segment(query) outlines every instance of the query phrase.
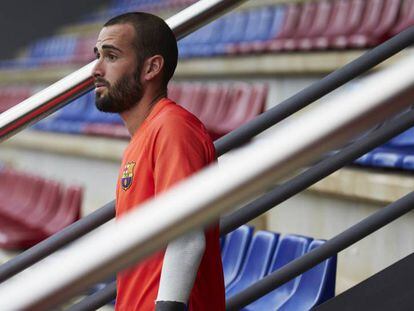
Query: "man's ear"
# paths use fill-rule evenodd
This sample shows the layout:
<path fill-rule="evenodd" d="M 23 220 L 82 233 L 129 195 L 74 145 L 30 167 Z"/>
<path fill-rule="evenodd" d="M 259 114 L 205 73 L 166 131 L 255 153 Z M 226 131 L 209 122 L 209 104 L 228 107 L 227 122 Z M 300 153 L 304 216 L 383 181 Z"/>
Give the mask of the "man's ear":
<path fill-rule="evenodd" d="M 143 70 L 144 77 L 143 75 L 144 80 L 148 81 L 152 80 L 157 77 L 161 76 L 164 66 L 164 58 L 160 55 L 154 55 L 146 60 L 144 63 L 144 72 Z"/>

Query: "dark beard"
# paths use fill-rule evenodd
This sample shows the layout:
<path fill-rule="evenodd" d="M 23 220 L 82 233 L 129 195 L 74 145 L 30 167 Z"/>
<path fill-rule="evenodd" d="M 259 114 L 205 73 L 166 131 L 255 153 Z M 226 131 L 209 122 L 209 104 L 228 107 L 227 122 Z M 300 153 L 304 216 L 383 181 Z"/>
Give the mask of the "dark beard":
<path fill-rule="evenodd" d="M 97 109 L 103 112 L 114 113 L 120 113 L 126 111 L 130 109 L 137 104 L 137 102 L 141 99 L 143 95 L 142 86 L 138 79 L 137 80 L 138 75 L 134 75 L 133 79 L 130 77 L 124 76 L 111 87 L 105 80 L 102 79 L 100 80 L 108 85 L 108 91 L 106 95 L 102 95 L 100 96 L 96 95 L 95 102 Z M 99 78 L 95 79 L 99 82 Z"/>

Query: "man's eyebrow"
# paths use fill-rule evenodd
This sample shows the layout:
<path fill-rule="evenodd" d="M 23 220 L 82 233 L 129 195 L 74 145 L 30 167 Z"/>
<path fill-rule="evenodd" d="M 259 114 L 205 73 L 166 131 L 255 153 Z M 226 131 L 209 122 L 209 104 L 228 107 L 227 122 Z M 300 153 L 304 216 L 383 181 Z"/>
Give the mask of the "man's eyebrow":
<path fill-rule="evenodd" d="M 109 49 L 114 50 L 118 50 L 116 51 L 122 52 L 122 50 L 112 45 L 103 45 L 102 48 L 104 50 Z"/>
<path fill-rule="evenodd" d="M 112 45 L 103 45 L 102 48 L 104 50 L 114 50 L 118 51 L 122 53 L 122 50 Z M 94 53 L 97 54 L 98 52 L 98 48 L 96 47 L 94 47 Z"/>

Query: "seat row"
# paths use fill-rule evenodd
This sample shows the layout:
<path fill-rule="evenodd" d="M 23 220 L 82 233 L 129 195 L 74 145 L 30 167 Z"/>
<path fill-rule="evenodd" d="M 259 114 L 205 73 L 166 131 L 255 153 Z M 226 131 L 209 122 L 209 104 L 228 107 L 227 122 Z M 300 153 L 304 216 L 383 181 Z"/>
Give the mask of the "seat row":
<path fill-rule="evenodd" d="M 266 231 L 258 231 L 254 233 L 252 227 L 244 225 L 221 238 L 221 250 L 223 265 L 223 270 L 225 281 L 226 299 L 232 297 L 260 280 L 270 273 L 279 269 L 288 263 L 323 244 L 324 240 L 315 240 L 311 238 L 297 235 L 287 235 L 281 236 L 277 233 Z M 336 256 L 325 261 L 242 309 L 246 311 L 281 310 L 287 311 L 308 310 L 334 296 L 335 292 L 337 260 Z M 107 281 L 94 286 L 88 294 L 92 294 L 102 289 L 109 283 L 113 283 L 114 277 Z"/>
<path fill-rule="evenodd" d="M 324 240 L 314 240 L 308 237 L 293 235 L 287 235 L 281 236 L 277 233 L 266 231 L 258 231 L 253 235 L 253 228 L 246 226 L 242 226 L 226 236 L 222 242 L 222 249 L 223 269 L 225 278 L 226 298 L 232 297 L 271 273 L 279 269 L 288 263 L 323 244 Z M 247 311 L 272 310 L 308 310 L 334 296 L 335 292 L 336 269 L 337 261 L 335 256 L 318 265 L 266 295 L 242 309 Z"/>
<path fill-rule="evenodd" d="M 0 171 L 0 247 L 7 249 L 21 249 L 30 247 L 61 230 L 68 225 L 74 222 L 80 218 L 82 195 L 82 189 L 77 186 L 73 186 L 65 187 L 58 182 L 42 178 L 38 176 L 16 171 L 3 167 Z"/>
<path fill-rule="evenodd" d="M 412 128 L 395 137 L 380 147 L 375 149 L 356 160 L 355 163 L 359 165 L 366 166 L 397 169 L 414 171 L 414 128 Z"/>
<path fill-rule="evenodd" d="M 282 5 L 265 6 L 231 13 L 222 17 L 184 38 L 179 43 L 179 54 L 181 58 L 210 57 L 221 55 L 250 54 L 255 53 L 270 53 L 284 51 L 301 51 L 335 49 L 364 48 L 375 46 L 408 27 L 414 24 L 414 0 L 318 0 Z M 84 64 L 94 59 L 93 48 L 97 36 L 60 35 L 39 40 L 29 46 L 26 57 L 19 59 L 0 62 L 0 68 L 33 67 L 63 64 Z M 175 5 L 189 4 L 194 0 L 159 0 L 154 2 L 136 0 L 134 1 L 114 1 L 108 10 L 97 13 L 103 19 L 128 11 L 160 7 L 169 8 Z"/>
<path fill-rule="evenodd" d="M 264 110 L 267 97 L 267 86 L 263 84 L 253 84 L 239 82 L 231 84 L 212 84 L 190 83 L 176 83 L 171 85 L 169 89 L 169 97 L 197 116 L 202 121 L 213 138 L 217 138 L 229 132 L 255 117 Z M 94 105 L 95 96 L 93 92 L 89 92 L 68 105 L 52 116 L 33 127 L 39 130 L 76 134 L 103 135 L 124 138 L 129 136 L 118 115 L 99 112 Z"/>
<path fill-rule="evenodd" d="M 183 39 L 179 44 L 181 57 L 185 58 L 194 57 L 209 57 L 217 55 L 229 55 L 244 53 L 289 51 L 298 50 L 304 51 L 313 50 L 360 48 L 375 46 L 408 27 L 414 24 L 414 0 L 319 0 L 317 1 L 307 1 L 302 4 L 296 3 L 258 8 L 245 11 L 235 12 L 221 18 Z"/>

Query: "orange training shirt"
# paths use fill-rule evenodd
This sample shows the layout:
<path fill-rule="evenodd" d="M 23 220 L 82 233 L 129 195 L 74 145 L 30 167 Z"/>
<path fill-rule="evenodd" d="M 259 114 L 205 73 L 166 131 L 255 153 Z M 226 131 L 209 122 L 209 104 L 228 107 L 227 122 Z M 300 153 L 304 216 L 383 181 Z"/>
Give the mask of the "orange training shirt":
<path fill-rule="evenodd" d="M 205 128 L 197 118 L 183 108 L 168 99 L 162 99 L 153 108 L 149 115 L 134 135 L 125 151 L 117 185 L 116 202 L 116 217 L 118 218 L 130 209 L 166 190 L 177 182 L 197 171 L 215 160 L 215 153 L 214 146 Z M 117 279 L 117 289 L 116 310 L 129 311 L 147 311 L 154 310 L 159 284 L 165 249 L 151 256 L 133 267 L 118 274 Z M 225 310 L 224 282 L 219 241 L 219 229 L 216 225 L 206 231 L 206 247 L 189 300 L 189 310 L 200 311 L 214 310 L 219 311 Z"/>

